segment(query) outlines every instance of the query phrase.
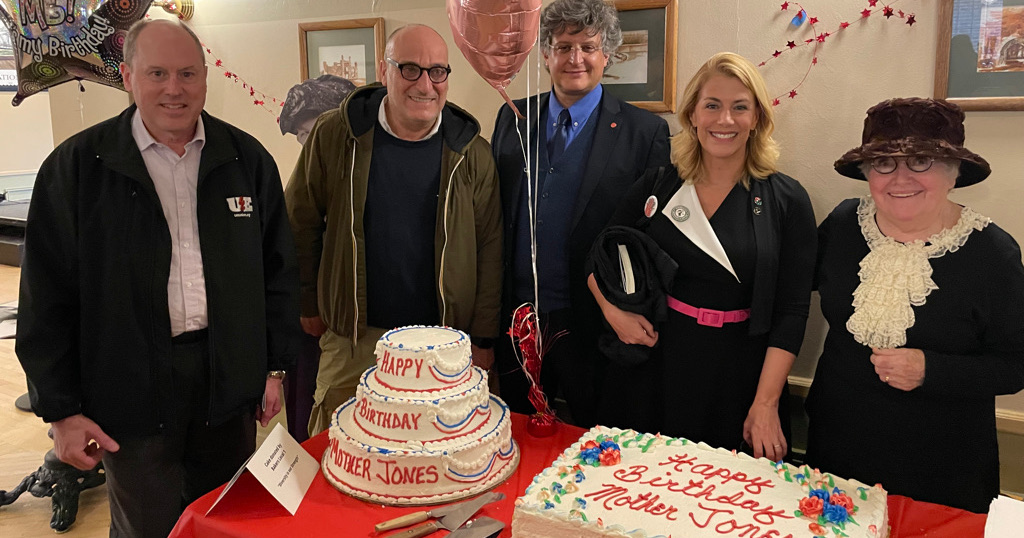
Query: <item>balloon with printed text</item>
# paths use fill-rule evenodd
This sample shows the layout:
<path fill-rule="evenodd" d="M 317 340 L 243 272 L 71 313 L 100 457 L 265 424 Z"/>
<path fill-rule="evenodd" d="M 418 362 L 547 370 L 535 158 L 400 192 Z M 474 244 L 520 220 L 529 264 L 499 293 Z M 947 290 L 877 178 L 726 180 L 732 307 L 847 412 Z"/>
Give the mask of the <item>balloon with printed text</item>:
<path fill-rule="evenodd" d="M 18 89 L 11 103 L 16 106 L 29 96 L 59 84 L 75 80 L 87 80 L 124 90 L 119 66 L 123 59 L 123 46 L 127 32 L 131 25 L 143 17 L 150 6 L 149 0 L 0 0 L 0 22 L 9 34 Z"/>
<path fill-rule="evenodd" d="M 447 12 L 455 43 L 477 73 L 496 89 L 517 114 L 522 117 L 506 93 L 506 89 L 525 62 L 537 39 L 539 27 L 541 0 L 447 0 Z"/>

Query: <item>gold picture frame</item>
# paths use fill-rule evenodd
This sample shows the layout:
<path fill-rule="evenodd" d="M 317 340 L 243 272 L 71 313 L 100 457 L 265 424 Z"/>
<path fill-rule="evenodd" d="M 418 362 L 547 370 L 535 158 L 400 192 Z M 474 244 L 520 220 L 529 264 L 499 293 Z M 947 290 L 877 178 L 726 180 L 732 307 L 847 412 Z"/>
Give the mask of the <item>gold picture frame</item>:
<path fill-rule="evenodd" d="M 301 81 L 324 74 L 332 74 L 348 79 L 359 87 L 376 81 L 376 70 L 378 62 L 384 58 L 385 39 L 383 18 L 362 18 L 356 19 L 302 23 L 298 25 L 299 37 Z"/>
<path fill-rule="evenodd" d="M 611 94 L 636 106 L 657 113 L 674 113 L 676 106 L 676 69 L 678 0 L 615 0 L 614 5 L 619 14 L 623 37 L 623 43 L 613 55 L 615 60 L 602 77 L 602 84 Z"/>
<path fill-rule="evenodd" d="M 1024 5 L 1007 6 L 999 5 L 997 18 L 993 5 L 979 0 L 939 0 L 939 29 L 934 86 L 935 97 L 949 100 L 965 110 L 992 110 L 997 111 L 1024 110 L 1024 59 L 1015 56 L 1011 65 L 1007 65 L 1005 51 L 1009 46 L 1024 46 L 1024 40 L 1013 41 L 1013 36 L 1005 36 L 1001 22 L 1004 16 L 1003 9 L 1011 9 L 1015 18 L 1024 18 Z"/>

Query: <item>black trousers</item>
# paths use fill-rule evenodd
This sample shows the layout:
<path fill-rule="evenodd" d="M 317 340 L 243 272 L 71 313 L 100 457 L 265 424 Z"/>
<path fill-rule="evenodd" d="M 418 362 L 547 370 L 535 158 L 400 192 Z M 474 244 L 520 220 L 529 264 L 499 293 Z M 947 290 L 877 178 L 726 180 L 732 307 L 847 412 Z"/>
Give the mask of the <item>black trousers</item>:
<path fill-rule="evenodd" d="M 157 435 L 116 438 L 121 448 L 117 453 L 108 453 L 103 457 L 111 516 L 110 537 L 165 538 L 173 528 L 184 508 L 190 503 L 230 479 L 255 449 L 255 410 L 249 410 L 221 424 L 211 426 L 207 424 L 210 397 L 209 382 L 209 349 L 204 330 L 176 337 L 172 348 L 173 408 L 178 410 Z"/>
<path fill-rule="evenodd" d="M 598 418 L 598 391 L 599 381 L 603 376 L 605 360 L 597 351 L 596 338 L 581 330 L 579 320 L 575 319 L 572 310 L 568 308 L 540 314 L 540 323 L 545 351 L 542 357 L 540 381 L 550 405 L 554 407 L 555 397 L 564 399 L 571 415 L 567 420 L 576 426 L 589 427 L 596 425 Z M 495 345 L 495 369 L 499 377 L 500 395 L 513 411 L 525 414 L 537 412 L 528 399 L 530 384 L 517 358 L 518 352 L 508 334 L 504 334 Z"/>

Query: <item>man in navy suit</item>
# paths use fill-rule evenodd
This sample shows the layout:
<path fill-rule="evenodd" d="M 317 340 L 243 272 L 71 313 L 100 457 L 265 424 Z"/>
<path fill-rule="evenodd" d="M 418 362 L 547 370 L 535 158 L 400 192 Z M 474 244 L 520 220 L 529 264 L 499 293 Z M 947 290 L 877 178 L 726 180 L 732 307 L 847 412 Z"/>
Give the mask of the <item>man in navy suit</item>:
<path fill-rule="evenodd" d="M 491 145 L 499 172 L 505 224 L 503 323 L 508 327 L 513 309 L 525 302 L 537 301 L 546 342 L 541 381 L 549 400 L 562 396 L 568 405 L 572 422 L 585 428 L 597 422 L 598 389 L 606 360 L 599 354 L 596 343 L 601 327 L 601 312 L 588 289 L 583 267 L 590 247 L 615 210 L 621 196 L 646 168 L 669 165 L 669 133 L 666 121 L 606 93 L 599 82 L 622 38 L 616 10 L 600 0 L 556 0 L 542 11 L 540 33 L 541 52 L 552 81 L 553 91 L 530 98 L 530 118 L 521 121 L 507 104 L 499 110 Z M 527 398 L 529 385 L 507 335 L 496 344 L 496 367 L 502 397 L 514 411 L 528 413 L 535 411 Z M 531 235 L 536 237 L 536 295 L 531 250 Z M 531 234 L 528 192 L 534 197 L 535 227 Z M 528 173 L 523 153 L 524 144 L 532 159 Z M 519 111 L 527 111 L 526 99 L 516 102 Z M 529 129 L 531 140 L 521 141 Z"/>

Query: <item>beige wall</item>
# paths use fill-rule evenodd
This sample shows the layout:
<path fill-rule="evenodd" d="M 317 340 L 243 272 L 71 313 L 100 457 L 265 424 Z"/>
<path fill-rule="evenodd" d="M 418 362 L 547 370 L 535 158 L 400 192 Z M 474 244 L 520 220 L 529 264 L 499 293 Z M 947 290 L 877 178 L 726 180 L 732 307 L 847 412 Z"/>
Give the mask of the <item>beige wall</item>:
<path fill-rule="evenodd" d="M 11 99 L 15 93 L 0 93 L 0 173 L 22 171 L 36 170 L 54 146 L 49 105 L 46 94 L 28 98 L 17 107 L 11 106 Z"/>
<path fill-rule="evenodd" d="M 896 7 L 917 14 L 918 23 L 912 27 L 895 18 L 887 21 L 878 14 L 830 38 L 818 52 L 819 61 L 800 88 L 796 99 L 784 98 L 777 109 L 777 138 L 783 146 L 782 170 L 799 179 L 809 190 L 819 222 L 842 199 L 866 194 L 866 184 L 836 175 L 830 163 L 859 142 L 865 109 L 884 99 L 897 96 L 931 96 L 937 33 L 935 0 L 905 0 Z M 476 114 L 488 138 L 501 97 L 474 73 L 451 41 L 443 0 L 333 0 L 277 1 L 222 0 L 199 3 L 192 25 L 208 46 L 234 71 L 259 90 L 282 99 L 290 86 L 300 81 L 297 22 L 363 17 L 384 17 L 387 32 L 412 21 L 437 27 L 450 43 L 452 69 L 449 98 Z M 787 24 L 794 12 L 779 12 L 779 2 L 756 2 L 749 0 L 680 0 L 677 79 L 681 89 L 695 69 L 711 54 L 725 49 L 741 53 L 758 63 L 790 40 L 801 41 L 810 35 L 806 27 L 797 29 Z M 994 173 L 986 182 L 955 193 L 953 198 L 987 215 L 1018 239 L 1024 239 L 1024 184 L 1019 176 L 1024 168 L 1024 112 L 968 112 L 967 146 L 990 160 Z M 274 116 L 254 106 L 241 86 L 223 77 L 223 70 L 210 66 L 208 110 L 255 135 L 271 150 L 286 181 L 300 148 L 292 137 L 281 137 Z M 55 140 L 111 114 L 128 103 L 122 94 L 92 84 L 84 95 L 70 84 L 50 94 Z M 771 62 L 762 70 L 773 94 L 783 94 L 801 80 L 810 60 L 811 47 L 802 47 Z M 833 0 L 809 6 L 820 21 L 818 31 L 833 31 L 842 20 L 854 21 L 864 5 L 863 0 Z M 804 350 L 792 374 L 798 377 L 811 377 L 826 327 L 815 305 Z M 547 89 L 548 81 L 542 72 L 538 83 L 536 62 L 532 59 L 508 92 L 514 97 L 526 96 L 527 77 L 531 88 Z M 1024 419 L 1024 393 L 999 399 L 1000 417 Z M 5 133 L 10 112 L 0 107 Z M 669 117 L 674 131 L 679 123 Z"/>

